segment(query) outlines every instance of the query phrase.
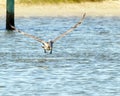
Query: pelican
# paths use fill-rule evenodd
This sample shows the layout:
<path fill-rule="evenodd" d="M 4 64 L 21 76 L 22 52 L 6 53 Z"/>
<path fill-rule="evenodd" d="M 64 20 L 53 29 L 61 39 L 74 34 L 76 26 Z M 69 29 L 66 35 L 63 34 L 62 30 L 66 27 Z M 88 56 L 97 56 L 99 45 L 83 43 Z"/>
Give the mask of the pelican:
<path fill-rule="evenodd" d="M 37 41 L 43 44 L 42 48 L 44 49 L 44 53 L 46 53 L 46 51 L 50 51 L 50 54 L 52 54 L 53 44 L 54 43 L 58 40 L 65 36 L 66 35 L 71 32 L 81 24 L 85 17 L 86 13 L 84 13 L 81 20 L 78 22 L 68 30 L 63 33 L 54 39 L 52 40 L 50 40 L 47 42 L 37 37 L 22 31 L 17 29 L 13 26 L 11 24 L 12 29 L 16 31 L 16 32 L 20 32 L 19 33 L 24 35 L 30 38 L 32 38 Z"/>

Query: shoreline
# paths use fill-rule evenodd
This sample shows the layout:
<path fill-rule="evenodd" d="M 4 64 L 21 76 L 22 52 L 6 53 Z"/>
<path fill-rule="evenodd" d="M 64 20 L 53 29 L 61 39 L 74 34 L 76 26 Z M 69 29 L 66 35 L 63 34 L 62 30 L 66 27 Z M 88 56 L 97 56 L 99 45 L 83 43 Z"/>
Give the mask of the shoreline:
<path fill-rule="evenodd" d="M 15 6 L 15 16 L 18 17 L 29 17 L 44 16 L 59 17 L 59 16 L 63 17 L 74 16 L 80 16 L 84 13 L 86 12 L 87 16 L 120 16 L 120 0 L 118 1 L 111 1 L 95 2 L 86 2 L 82 3 L 68 4 L 63 4 L 65 3 L 60 4 L 56 5 L 58 4 L 51 4 L 41 5 L 43 4 L 37 5 L 25 5 L 16 3 Z M 0 17 L 2 16 L 3 18 L 6 14 L 6 4 L 2 3 L 0 5 L 1 12 L 0 10 Z"/>

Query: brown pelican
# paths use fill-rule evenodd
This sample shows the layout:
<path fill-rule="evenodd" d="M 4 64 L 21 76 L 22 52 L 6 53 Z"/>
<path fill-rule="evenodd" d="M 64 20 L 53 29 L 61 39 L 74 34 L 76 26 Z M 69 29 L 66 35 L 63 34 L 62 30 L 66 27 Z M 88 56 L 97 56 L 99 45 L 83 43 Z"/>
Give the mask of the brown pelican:
<path fill-rule="evenodd" d="M 37 37 L 30 34 L 29 34 L 17 29 L 13 26 L 11 26 L 13 29 L 14 30 L 17 32 L 18 32 L 26 36 L 34 39 L 39 42 L 43 44 L 42 48 L 43 48 L 45 53 L 47 52 L 45 51 L 50 51 L 50 54 L 52 54 L 53 44 L 54 43 L 58 40 L 65 36 L 66 35 L 71 32 L 76 28 L 79 26 L 77 25 L 80 25 L 84 19 L 86 14 L 87 13 L 84 13 L 82 19 L 72 27 L 68 30 L 66 31 L 62 34 L 57 37 L 53 40 L 48 40 L 50 41 L 46 42 L 43 40 Z"/>

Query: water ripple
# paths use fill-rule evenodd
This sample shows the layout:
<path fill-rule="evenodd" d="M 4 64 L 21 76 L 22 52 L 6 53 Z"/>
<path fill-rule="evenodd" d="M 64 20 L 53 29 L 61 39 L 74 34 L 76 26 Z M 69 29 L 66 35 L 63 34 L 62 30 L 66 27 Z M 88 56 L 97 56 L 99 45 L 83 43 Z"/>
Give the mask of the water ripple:
<path fill-rule="evenodd" d="M 0 96 L 120 96 L 120 71 L 119 73 L 120 67 L 120 59 L 119 61 L 120 55 L 120 26 L 119 28 L 120 22 L 120 17 L 87 17 L 81 26 L 67 36 L 62 39 L 56 43 L 55 43 L 54 47 L 53 54 L 48 54 L 50 53 L 45 54 L 39 43 L 29 38 L 25 37 L 18 33 L 9 31 L 9 32 L 5 31 L 3 23 L 0 23 L 1 28 L 0 31 L 0 46 L 1 44 L 0 53 Z M 29 18 L 16 18 L 16 24 L 17 28 L 46 40 L 52 39 L 67 30 L 79 20 L 79 17 L 31 17 Z M 5 22 L 4 17 L 0 21 Z"/>

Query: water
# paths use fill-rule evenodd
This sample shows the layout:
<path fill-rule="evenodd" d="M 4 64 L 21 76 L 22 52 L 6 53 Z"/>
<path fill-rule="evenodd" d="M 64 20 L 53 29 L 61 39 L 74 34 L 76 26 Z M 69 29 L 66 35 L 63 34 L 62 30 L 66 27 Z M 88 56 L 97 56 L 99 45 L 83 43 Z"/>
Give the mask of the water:
<path fill-rule="evenodd" d="M 71 33 L 62 39 L 58 41 L 54 44 L 53 54 L 44 53 L 40 43 L 30 38 L 25 37 L 18 33 L 14 32 L 5 32 L 5 18 L 2 17 L 0 21 L 0 96 L 120 96 L 120 36 L 120 17 L 87 17 L 81 26 Z M 26 32 L 34 35 L 46 40 L 52 39 L 68 29 L 78 21 L 80 17 L 36 17 L 22 18 L 18 17 L 20 18 L 16 18 L 16 27 Z"/>

